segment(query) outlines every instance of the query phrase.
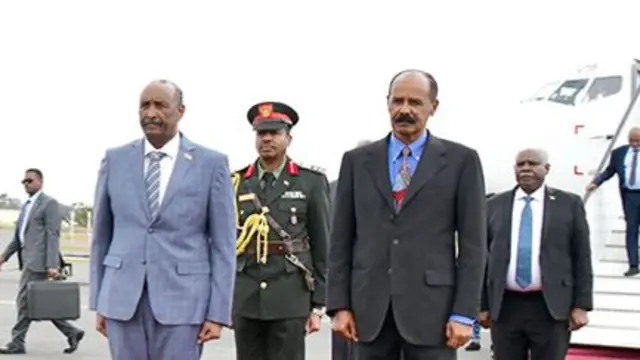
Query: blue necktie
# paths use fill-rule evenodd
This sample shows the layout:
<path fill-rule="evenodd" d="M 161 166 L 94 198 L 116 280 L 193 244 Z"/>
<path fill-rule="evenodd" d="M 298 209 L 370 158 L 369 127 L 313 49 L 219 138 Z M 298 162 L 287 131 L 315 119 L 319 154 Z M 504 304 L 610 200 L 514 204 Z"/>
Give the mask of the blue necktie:
<path fill-rule="evenodd" d="M 519 230 L 519 234 L 516 269 L 516 282 L 521 288 L 525 289 L 531 284 L 532 278 L 532 246 L 533 226 L 532 228 L 533 216 L 531 206 L 532 197 L 528 196 L 520 198 L 526 202 L 522 212 Z"/>
<path fill-rule="evenodd" d="M 146 193 L 150 212 L 152 218 L 156 218 L 160 205 L 160 199 L 159 195 L 160 185 L 160 160 L 167 154 L 156 151 L 148 154 L 150 161 L 148 167 L 145 181 L 146 187 Z"/>

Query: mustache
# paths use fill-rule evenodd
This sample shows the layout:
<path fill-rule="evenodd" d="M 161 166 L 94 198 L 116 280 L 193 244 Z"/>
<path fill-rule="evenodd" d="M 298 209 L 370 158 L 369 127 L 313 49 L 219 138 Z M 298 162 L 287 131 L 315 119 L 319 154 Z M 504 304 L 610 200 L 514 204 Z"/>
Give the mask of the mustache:
<path fill-rule="evenodd" d="M 399 124 L 400 123 L 415 124 L 418 122 L 417 121 L 414 117 L 409 114 L 405 113 L 399 115 L 392 121 Z"/>
<path fill-rule="evenodd" d="M 162 125 L 163 123 L 163 121 L 158 117 L 144 117 L 141 122 L 142 124 L 142 126 L 153 125 Z"/>

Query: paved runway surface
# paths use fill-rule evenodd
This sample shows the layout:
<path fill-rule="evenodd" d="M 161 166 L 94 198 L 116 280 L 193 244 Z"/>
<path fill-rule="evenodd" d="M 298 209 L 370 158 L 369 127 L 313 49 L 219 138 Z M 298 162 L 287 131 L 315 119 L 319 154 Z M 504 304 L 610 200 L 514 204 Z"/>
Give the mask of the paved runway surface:
<path fill-rule="evenodd" d="M 87 334 L 74 355 L 62 355 L 62 349 L 66 347 L 66 340 L 50 323 L 33 323 L 27 337 L 27 355 L 11 356 L 4 356 L 8 359 L 16 359 L 33 360 L 37 359 L 58 360 L 64 359 L 105 360 L 110 359 L 106 340 L 94 331 L 94 314 L 84 309 L 82 318 L 76 322 Z M 14 258 L 0 270 L 0 344 L 5 344 L 10 338 L 10 332 L 15 320 L 15 309 L 14 300 L 19 273 L 15 270 L 16 266 Z M 323 324 L 322 331 L 309 337 L 307 344 L 307 360 L 330 360 L 330 337 L 329 324 Z M 206 345 L 203 359 L 220 360 L 235 360 L 233 336 L 232 331 L 225 331 L 221 340 Z M 480 360 L 490 359 L 489 350 L 488 334 L 484 333 L 484 347 L 482 351 L 471 353 L 460 351 L 459 360 Z M 74 264 L 75 275 L 74 280 L 84 284 L 88 281 L 88 263 L 84 261 L 79 261 Z M 8 232 L 0 230 L 0 251 L 4 249 L 8 240 Z M 82 285 L 82 299 L 85 306 L 88 300 L 88 286 Z"/>

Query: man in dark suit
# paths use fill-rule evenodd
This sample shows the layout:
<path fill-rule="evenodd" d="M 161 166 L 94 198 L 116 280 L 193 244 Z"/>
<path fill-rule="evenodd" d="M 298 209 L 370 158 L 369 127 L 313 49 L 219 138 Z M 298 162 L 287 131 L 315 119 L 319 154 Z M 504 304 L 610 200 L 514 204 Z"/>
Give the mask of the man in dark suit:
<path fill-rule="evenodd" d="M 488 200 L 488 237 L 489 255 L 481 308 L 478 320 L 483 326 L 490 327 L 496 360 L 528 360 L 545 360 L 564 360 L 567 353 L 571 331 L 579 329 L 588 323 L 587 314 L 593 307 L 592 287 L 593 283 L 589 230 L 582 201 L 578 195 L 544 186 L 544 182 L 549 166 L 546 154 L 542 150 L 522 150 L 516 157 L 515 173 L 518 186 L 512 190 L 501 193 Z"/>
<path fill-rule="evenodd" d="M 629 264 L 629 269 L 623 274 L 626 276 L 633 276 L 640 273 L 639 267 L 638 240 L 640 221 L 640 161 L 638 161 L 640 150 L 640 127 L 633 127 L 629 133 L 629 144 L 618 147 L 612 151 L 609 163 L 602 173 L 595 177 L 592 183 L 587 186 L 587 191 L 592 191 L 596 189 L 603 183 L 617 174 L 618 178 L 620 194 L 622 201 L 626 225 L 626 247 Z"/>
<path fill-rule="evenodd" d="M 462 145 L 436 137 L 426 130 L 427 121 L 437 110 L 438 84 L 430 74 L 417 70 L 406 70 L 396 75 L 389 85 L 388 104 L 392 128 L 391 134 L 371 144 L 346 152 L 343 158 L 338 182 L 329 257 L 328 310 L 333 319 L 333 329 L 349 340 L 356 342 L 355 351 L 359 360 L 398 360 L 401 355 L 410 360 L 456 359 L 456 349 L 469 341 L 479 305 L 486 254 L 486 215 L 484 179 L 479 157 L 475 151 Z M 456 231 L 459 235 L 458 242 L 459 254 L 456 259 Z"/>

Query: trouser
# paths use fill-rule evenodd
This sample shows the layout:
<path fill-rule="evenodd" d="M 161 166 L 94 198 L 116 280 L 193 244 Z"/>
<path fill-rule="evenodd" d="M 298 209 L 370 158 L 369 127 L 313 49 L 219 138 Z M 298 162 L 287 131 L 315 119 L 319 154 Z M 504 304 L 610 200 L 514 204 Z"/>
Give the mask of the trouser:
<path fill-rule="evenodd" d="M 306 318 L 298 318 L 275 320 L 265 320 L 253 319 L 237 316 L 234 319 L 234 331 L 236 350 L 236 360 L 305 360 L 305 354 Z"/>
<path fill-rule="evenodd" d="M 622 197 L 624 213 L 626 225 L 626 249 L 630 267 L 634 267 L 637 268 L 639 264 L 638 253 L 638 240 L 640 221 L 640 191 L 636 190 L 632 191 L 628 190 L 623 190 Z"/>

